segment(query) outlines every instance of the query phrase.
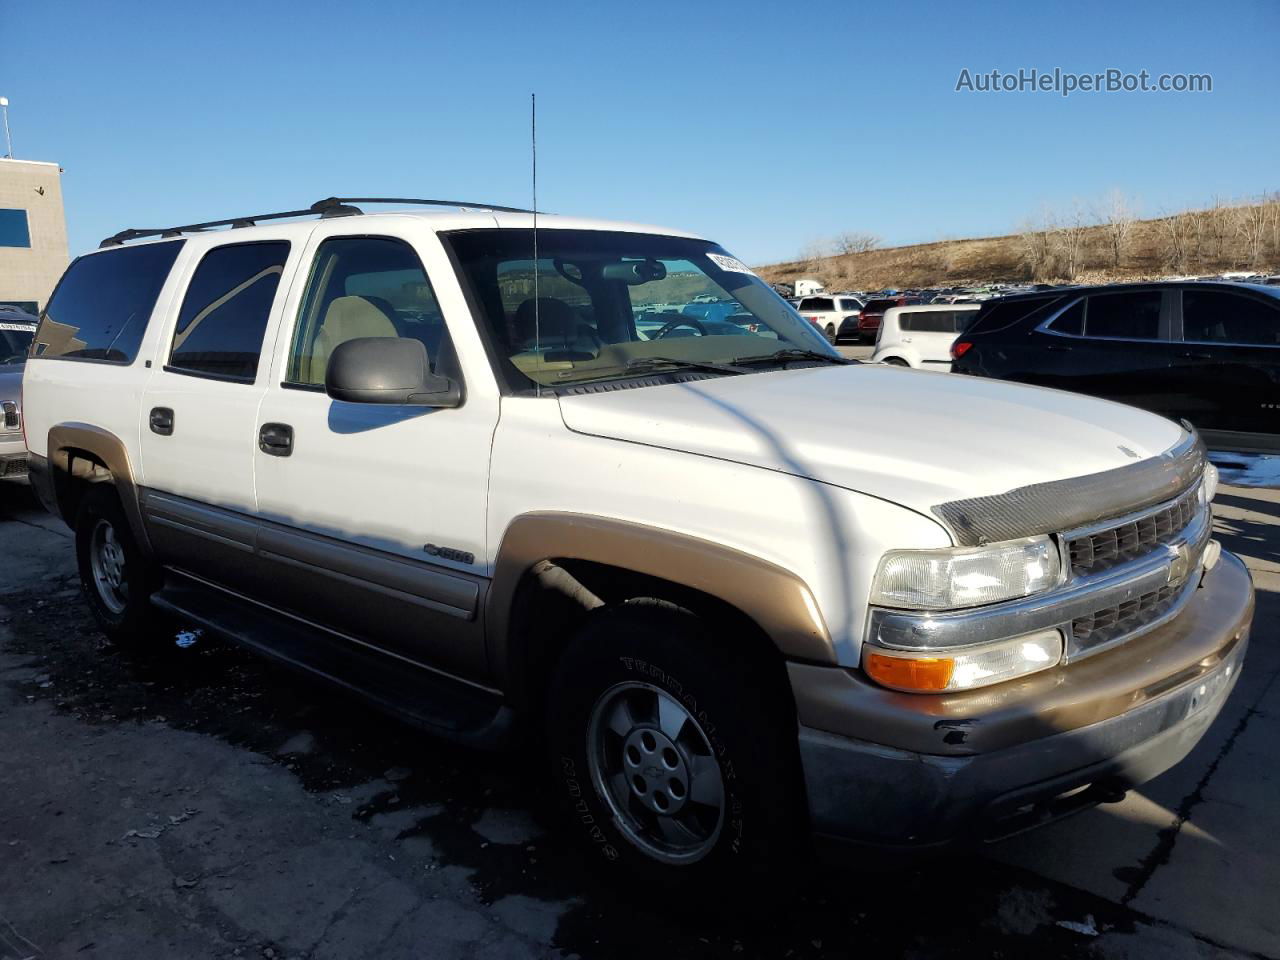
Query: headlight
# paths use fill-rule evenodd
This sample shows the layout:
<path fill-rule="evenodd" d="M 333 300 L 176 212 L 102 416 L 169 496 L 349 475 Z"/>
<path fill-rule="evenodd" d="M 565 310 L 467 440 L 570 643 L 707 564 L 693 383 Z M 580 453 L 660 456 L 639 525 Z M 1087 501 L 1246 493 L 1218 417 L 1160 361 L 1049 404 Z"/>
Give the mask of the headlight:
<path fill-rule="evenodd" d="M 920 693 L 950 692 L 981 687 L 1048 669 L 1058 664 L 1064 651 L 1061 631 L 1051 629 L 996 642 L 946 650 L 912 652 L 868 646 L 864 647 L 862 666 L 867 675 L 883 686 L 907 692 Z"/>
<path fill-rule="evenodd" d="M 1048 536 L 1039 536 L 981 547 L 891 551 L 882 558 L 872 588 L 870 602 L 874 605 L 906 609 L 941 610 L 974 606 L 1027 596 L 1056 586 L 1063 581 L 1059 550 Z"/>
<path fill-rule="evenodd" d="M 1211 503 L 1216 495 L 1219 483 L 1219 472 L 1216 466 L 1211 463 L 1206 462 L 1200 492 L 1201 503 Z"/>

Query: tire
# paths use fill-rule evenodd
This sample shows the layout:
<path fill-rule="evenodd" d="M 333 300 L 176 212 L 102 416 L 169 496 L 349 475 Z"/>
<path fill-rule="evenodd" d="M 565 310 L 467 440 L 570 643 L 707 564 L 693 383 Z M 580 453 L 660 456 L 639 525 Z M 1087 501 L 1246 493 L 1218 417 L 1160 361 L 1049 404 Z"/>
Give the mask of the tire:
<path fill-rule="evenodd" d="M 825 336 L 830 343 L 835 344 L 837 340 L 836 330 L 833 324 L 827 324 L 825 328 Z"/>
<path fill-rule="evenodd" d="M 883 360 L 886 364 L 904 367 L 908 367 L 909 365 L 906 361 L 898 357 L 890 357 Z"/>
<path fill-rule="evenodd" d="M 557 663 L 549 690 L 547 728 L 556 795 L 573 828 L 605 869 L 652 883 L 641 888 L 678 896 L 683 904 L 723 898 L 726 890 L 778 892 L 778 879 L 807 847 L 808 827 L 792 706 L 785 692 L 785 678 L 774 675 L 717 636 L 708 623 L 679 608 L 659 601 L 639 600 L 593 613 Z"/>
<path fill-rule="evenodd" d="M 102 632 L 116 645 L 139 649 L 152 638 L 160 619 L 150 603 L 150 595 L 157 586 L 158 578 L 136 543 L 114 487 L 107 484 L 95 484 L 85 496 L 78 515 L 75 533 L 76 555 L 82 589 L 89 607 Z"/>

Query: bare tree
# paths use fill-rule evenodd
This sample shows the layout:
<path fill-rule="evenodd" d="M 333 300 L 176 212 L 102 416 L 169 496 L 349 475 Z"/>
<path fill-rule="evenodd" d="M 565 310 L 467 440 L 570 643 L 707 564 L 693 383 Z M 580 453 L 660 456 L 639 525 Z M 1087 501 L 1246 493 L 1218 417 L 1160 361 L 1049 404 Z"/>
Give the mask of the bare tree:
<path fill-rule="evenodd" d="M 1089 230 L 1084 214 L 1079 204 L 1075 204 L 1067 217 L 1056 225 L 1051 234 L 1053 247 L 1061 263 L 1063 277 L 1068 280 L 1075 280 L 1081 264 L 1084 241 Z"/>
<path fill-rule="evenodd" d="M 873 234 L 864 232 L 847 232 L 837 236 L 834 242 L 835 248 L 839 254 L 846 255 L 867 252 L 878 248 L 881 243 L 881 238 Z"/>
<path fill-rule="evenodd" d="M 1118 189 L 1114 189 L 1107 195 L 1099 216 L 1104 227 L 1113 264 L 1118 267 L 1129 248 L 1135 220 L 1133 207 L 1123 193 Z"/>
<path fill-rule="evenodd" d="M 817 271 L 822 265 L 822 261 L 831 253 L 828 244 L 820 240 L 814 240 L 805 245 L 799 256 L 799 262 L 803 264 L 805 269 L 809 271 Z"/>
<path fill-rule="evenodd" d="M 1233 230 L 1235 216 L 1233 206 L 1215 194 L 1212 206 L 1205 212 L 1207 216 L 1207 235 L 1211 242 L 1212 258 L 1215 262 L 1221 262 L 1226 254 L 1226 242 L 1231 235 Z"/>
<path fill-rule="evenodd" d="M 1189 241 L 1194 229 L 1195 214 L 1185 211 L 1180 213 L 1165 216 L 1159 222 L 1162 243 L 1161 247 L 1162 259 L 1168 268 L 1181 273 L 1187 270 L 1189 259 Z"/>
<path fill-rule="evenodd" d="M 1244 246 L 1244 254 L 1247 264 L 1252 267 L 1257 267 L 1261 263 L 1269 216 L 1269 211 L 1263 197 L 1256 201 L 1239 207 L 1236 228 Z"/>
<path fill-rule="evenodd" d="M 1018 228 L 1019 243 L 1023 261 L 1026 266 L 1031 279 L 1046 279 L 1053 275 L 1054 248 L 1052 237 L 1056 224 L 1054 217 L 1046 207 L 1037 218 L 1028 218 Z"/>

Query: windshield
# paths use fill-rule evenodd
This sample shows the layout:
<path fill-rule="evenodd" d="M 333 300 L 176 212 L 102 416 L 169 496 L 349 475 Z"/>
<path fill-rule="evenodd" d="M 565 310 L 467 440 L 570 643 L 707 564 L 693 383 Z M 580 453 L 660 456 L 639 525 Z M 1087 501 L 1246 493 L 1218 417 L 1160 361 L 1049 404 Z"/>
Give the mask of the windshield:
<path fill-rule="evenodd" d="M 525 229 L 458 231 L 447 238 L 484 314 L 488 336 L 511 387 L 553 386 L 637 375 L 638 368 L 661 369 L 661 359 L 693 364 L 727 364 L 764 359 L 784 350 L 808 351 L 839 360 L 823 336 L 745 266 L 708 241 L 667 236 L 601 231 L 549 229 L 537 231 L 538 259 L 533 261 L 533 231 Z"/>
<path fill-rule="evenodd" d="M 24 364 L 36 329 L 30 325 L 0 322 L 0 365 Z"/>

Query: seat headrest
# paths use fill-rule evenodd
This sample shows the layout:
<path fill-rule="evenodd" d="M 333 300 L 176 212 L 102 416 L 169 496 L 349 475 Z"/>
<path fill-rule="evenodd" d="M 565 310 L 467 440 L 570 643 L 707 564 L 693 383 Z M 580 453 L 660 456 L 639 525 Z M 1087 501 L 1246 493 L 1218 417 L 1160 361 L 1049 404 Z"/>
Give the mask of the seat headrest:
<path fill-rule="evenodd" d="M 359 296 L 342 296 L 335 299 L 330 303 L 321 326 L 322 333 L 341 342 L 359 337 L 398 337 L 398 331 L 388 310 L 372 299 Z"/>
<path fill-rule="evenodd" d="M 562 300 L 548 297 L 540 297 L 536 299 L 529 298 L 522 302 L 515 313 L 514 322 L 517 337 L 523 342 L 533 342 L 536 330 L 544 340 L 565 340 L 575 335 L 579 320 L 571 307 Z M 537 307 L 535 315 L 535 302 Z"/>

